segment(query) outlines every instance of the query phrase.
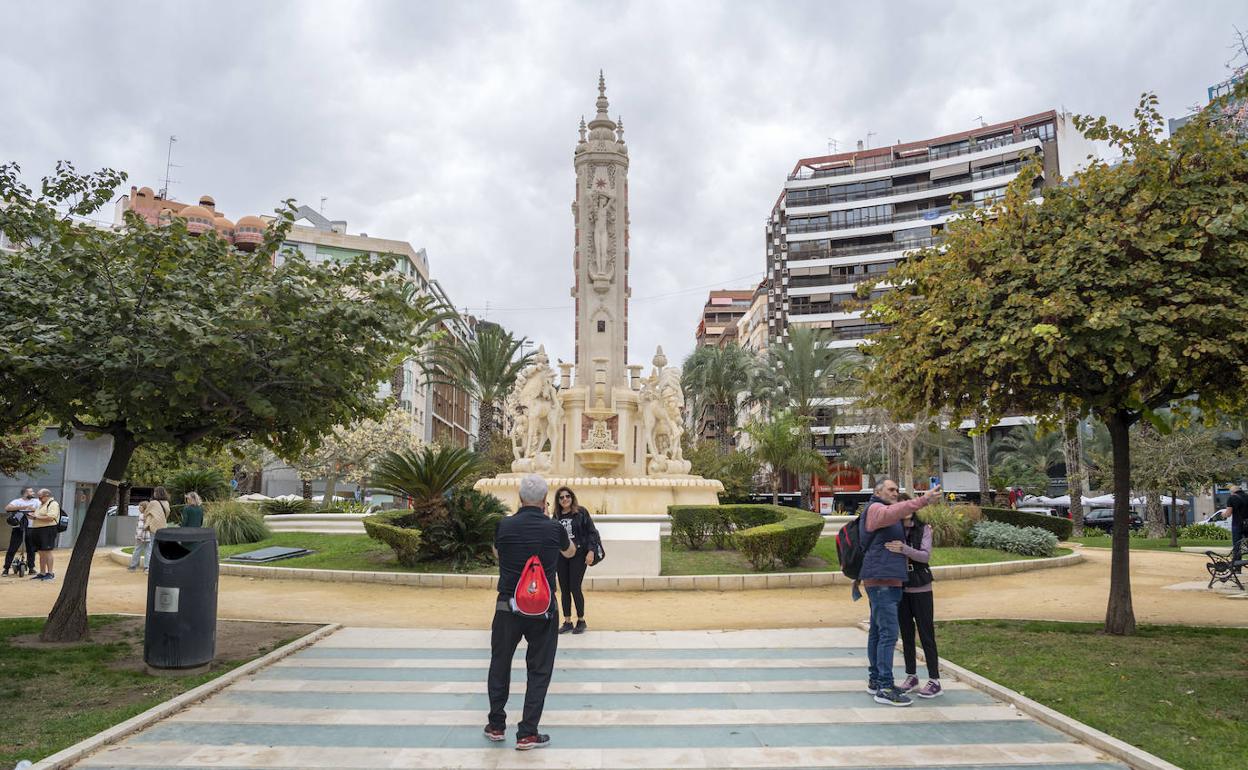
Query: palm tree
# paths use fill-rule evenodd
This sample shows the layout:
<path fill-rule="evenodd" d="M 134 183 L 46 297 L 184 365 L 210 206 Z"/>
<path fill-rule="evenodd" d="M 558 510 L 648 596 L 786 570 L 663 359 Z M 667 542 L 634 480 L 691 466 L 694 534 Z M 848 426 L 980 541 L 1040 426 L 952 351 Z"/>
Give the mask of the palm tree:
<path fill-rule="evenodd" d="M 446 515 L 446 498 L 456 488 L 472 477 L 481 463 L 479 456 L 464 448 L 426 445 L 420 448 L 388 452 L 377 462 L 369 484 L 373 488 L 399 496 L 404 496 L 413 499 L 422 527 L 427 521 L 441 519 Z"/>
<path fill-rule="evenodd" d="M 828 472 L 825 458 L 811 447 L 805 422 L 792 411 L 787 410 L 778 414 L 770 421 L 752 421 L 744 427 L 751 440 L 751 449 L 755 456 L 767 465 L 773 504 L 777 504 L 782 471 L 790 471 L 804 477 L 815 474 L 825 478 Z"/>
<path fill-rule="evenodd" d="M 490 445 L 501 424 L 501 403 L 515 384 L 518 375 L 531 361 L 535 353 L 523 353 L 525 338 L 517 338 L 497 324 L 481 321 L 473 333 L 468 333 L 465 327 L 459 329 L 459 334 L 445 333 L 435 340 L 421 364 L 430 383 L 450 385 L 462 389 L 479 402 L 480 412 L 478 451 L 488 453 Z M 457 318 L 446 322 L 451 326 L 464 324 Z"/>
<path fill-rule="evenodd" d="M 1024 465 L 1046 475 L 1052 467 L 1064 462 L 1063 443 L 1063 434 L 1057 430 L 1041 434 L 1035 424 L 1017 425 L 1001 440 L 1001 449 L 1004 454 L 1018 458 Z"/>
<path fill-rule="evenodd" d="M 715 346 L 701 346 L 686 358 L 683 366 L 682 385 L 699 435 L 710 425 L 716 426 L 718 443 L 725 450 L 730 449 L 737 426 L 738 409 L 759 399 L 754 389 L 758 372 L 758 362 L 751 353 L 734 343 L 722 348 Z"/>
<path fill-rule="evenodd" d="M 826 403 L 829 398 L 852 395 L 858 391 L 864 359 L 855 348 L 830 348 L 830 334 L 825 330 L 793 325 L 789 330 L 787 342 L 769 348 L 767 373 L 772 407 L 778 411 L 790 409 L 799 420 L 799 427 L 808 448 L 812 445 L 810 426 L 816 416 L 816 410 L 822 411 L 830 431 L 834 431 L 840 409 L 835 405 Z M 810 478 L 804 473 L 799 477 L 803 506 L 809 506 Z"/>

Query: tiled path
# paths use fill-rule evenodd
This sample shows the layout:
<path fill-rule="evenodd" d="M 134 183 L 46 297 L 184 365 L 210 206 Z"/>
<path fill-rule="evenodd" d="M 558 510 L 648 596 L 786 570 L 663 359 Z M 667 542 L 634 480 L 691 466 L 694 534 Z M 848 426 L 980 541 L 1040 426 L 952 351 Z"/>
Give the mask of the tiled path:
<path fill-rule="evenodd" d="M 487 632 L 348 628 L 77 765 L 82 769 L 193 768 L 869 768 L 1024 767 L 1033 770 L 1122 770 L 1103 755 L 959 682 L 948 682 L 945 697 L 901 709 L 874 704 L 865 692 L 864 634 L 856 629 L 699 632 L 600 632 L 562 637 L 556 671 L 541 725 L 553 738 L 548 749 L 514 752 L 514 723 L 505 744 L 489 744 L 481 734 L 487 708 L 484 684 L 488 657 Z M 519 652 L 508 717 L 516 718 L 523 696 L 523 651 Z"/>

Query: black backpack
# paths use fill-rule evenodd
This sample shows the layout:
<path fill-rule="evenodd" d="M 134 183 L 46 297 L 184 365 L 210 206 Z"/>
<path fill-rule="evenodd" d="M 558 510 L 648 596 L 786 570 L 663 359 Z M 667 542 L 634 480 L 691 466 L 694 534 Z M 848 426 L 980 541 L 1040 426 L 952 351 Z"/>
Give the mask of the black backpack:
<path fill-rule="evenodd" d="M 870 534 L 864 537 L 862 521 L 868 507 L 874 502 L 881 502 L 872 498 L 860 510 L 857 516 L 850 522 L 841 527 L 836 536 L 835 541 L 842 574 L 857 581 L 860 573 L 865 554 L 866 546 L 871 538 Z"/>

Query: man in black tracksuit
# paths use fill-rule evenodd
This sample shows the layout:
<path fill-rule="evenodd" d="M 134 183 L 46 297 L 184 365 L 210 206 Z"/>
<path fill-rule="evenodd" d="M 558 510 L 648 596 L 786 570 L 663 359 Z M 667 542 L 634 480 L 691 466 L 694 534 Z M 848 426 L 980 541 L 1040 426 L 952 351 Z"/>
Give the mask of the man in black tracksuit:
<path fill-rule="evenodd" d="M 549 743 L 549 736 L 537 732 L 553 670 L 558 640 L 558 611 L 553 588 L 556 583 L 556 565 L 560 554 L 569 558 L 577 553 L 565 529 L 545 514 L 547 483 L 539 476 L 530 473 L 522 479 L 519 490 L 521 506 L 515 514 L 500 520 L 495 537 L 495 552 L 499 565 L 500 576 L 491 639 L 491 659 L 488 677 L 490 712 L 484 734 L 491 741 L 505 740 L 506 716 L 505 707 L 509 696 L 512 661 L 519 641 L 522 637 L 527 641 L 527 684 L 522 719 L 518 724 L 516 749 L 523 750 L 543 747 Z M 512 612 L 510 603 L 526 562 L 534 555 L 538 555 L 551 590 L 550 608 L 544 616 L 527 616 Z"/>
<path fill-rule="evenodd" d="M 1231 524 L 1233 553 L 1243 537 L 1245 537 L 1245 525 L 1248 520 L 1248 495 L 1243 488 L 1236 486 L 1228 501 Z"/>

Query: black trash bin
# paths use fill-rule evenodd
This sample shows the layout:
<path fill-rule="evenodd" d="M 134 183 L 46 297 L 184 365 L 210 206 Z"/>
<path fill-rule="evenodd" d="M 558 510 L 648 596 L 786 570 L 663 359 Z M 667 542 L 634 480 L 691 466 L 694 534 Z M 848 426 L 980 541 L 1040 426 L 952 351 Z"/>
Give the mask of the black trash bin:
<path fill-rule="evenodd" d="M 155 532 L 149 563 L 144 658 L 148 666 L 154 669 L 189 669 L 207 666 L 214 658 L 218 586 L 218 554 L 215 530 L 208 528 L 165 528 Z"/>

